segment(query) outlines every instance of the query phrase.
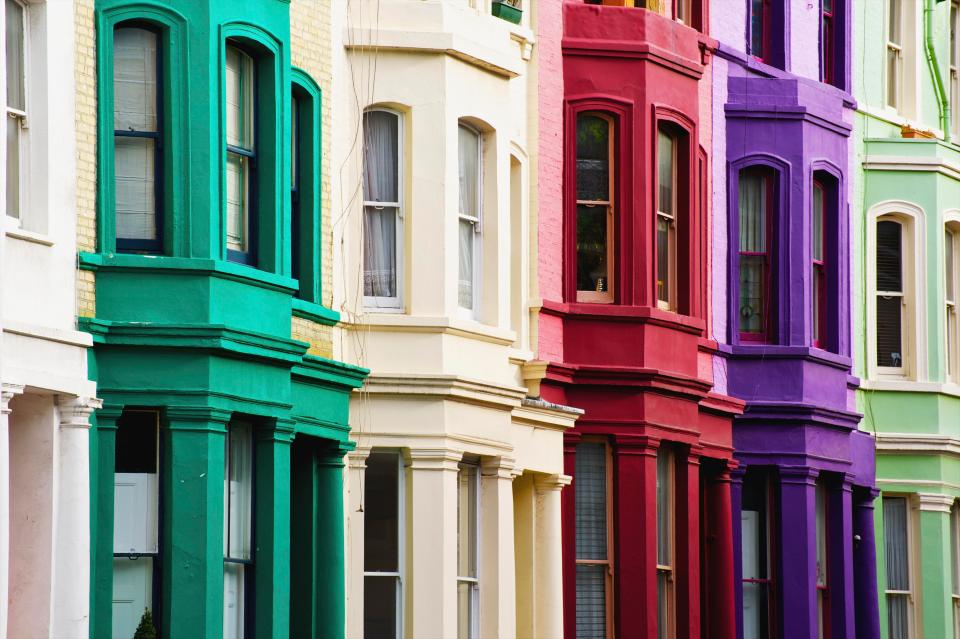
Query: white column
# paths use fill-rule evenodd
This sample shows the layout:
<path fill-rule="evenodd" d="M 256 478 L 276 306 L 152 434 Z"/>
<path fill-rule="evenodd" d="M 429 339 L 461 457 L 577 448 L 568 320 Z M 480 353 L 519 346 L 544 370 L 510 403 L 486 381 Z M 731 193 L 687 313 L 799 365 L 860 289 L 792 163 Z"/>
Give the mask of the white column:
<path fill-rule="evenodd" d="M 541 637 L 563 637 L 563 595 L 561 529 L 561 490 L 571 482 L 571 477 L 564 475 L 538 476 L 535 480 L 536 502 L 536 589 L 536 636 Z"/>
<path fill-rule="evenodd" d="M 463 453 L 444 449 L 411 449 L 409 535 L 406 546 L 412 551 L 407 563 L 409 576 L 406 609 L 409 616 L 405 624 L 405 637 L 457 637 L 457 543 L 458 465 Z"/>
<path fill-rule="evenodd" d="M 10 515 L 10 490 L 9 481 L 10 475 L 9 440 L 10 403 L 13 397 L 23 392 L 23 386 L 3 384 L 0 402 L 0 639 L 6 639 L 7 633 L 7 623 L 9 580 L 9 537 Z"/>
<path fill-rule="evenodd" d="M 85 639 L 89 631 L 90 557 L 90 534 L 89 418 L 93 411 L 102 405 L 99 399 L 58 396 L 57 403 L 59 418 L 59 455 L 55 527 L 55 545 L 52 618 L 52 636 Z"/>
<path fill-rule="evenodd" d="M 484 458 L 481 467 L 481 516 L 480 564 L 479 568 L 481 617 L 480 636 L 513 639 L 516 635 L 516 579 L 514 555 L 513 496 L 514 460 L 504 457 Z"/>
<path fill-rule="evenodd" d="M 358 447 L 347 454 L 346 518 L 347 522 L 346 572 L 347 594 L 346 636 L 350 638 L 362 639 L 364 632 L 364 567 L 365 545 L 365 516 L 362 509 L 365 483 L 366 460 L 370 453 L 371 447 Z"/>

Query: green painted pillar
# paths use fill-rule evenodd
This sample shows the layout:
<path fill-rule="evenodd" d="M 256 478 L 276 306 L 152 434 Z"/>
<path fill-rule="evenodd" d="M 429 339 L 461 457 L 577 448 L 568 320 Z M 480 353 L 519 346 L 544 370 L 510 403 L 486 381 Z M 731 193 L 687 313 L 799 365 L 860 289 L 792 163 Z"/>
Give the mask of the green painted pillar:
<path fill-rule="evenodd" d="M 90 440 L 91 533 L 91 601 L 89 625 L 91 638 L 112 638 L 114 495 L 115 449 L 117 422 L 124 407 L 113 404 L 106 404 L 95 413 Z"/>
<path fill-rule="evenodd" d="M 917 545 L 920 555 L 920 601 L 922 606 L 921 623 L 925 637 L 947 637 L 953 635 L 951 594 L 952 590 L 952 576 L 950 572 L 950 524 L 949 520 L 950 498 L 936 494 L 919 494 L 919 541 Z"/>
<path fill-rule="evenodd" d="M 293 422 L 278 420 L 259 428 L 257 434 L 255 465 L 255 537 L 256 543 L 255 566 L 255 637 L 260 638 L 290 638 L 290 448 L 293 433 Z"/>
<path fill-rule="evenodd" d="M 230 412 L 206 407 L 171 406 L 166 409 L 167 426 L 163 488 L 163 527 L 162 632 L 165 639 L 176 639 L 183 637 L 218 639 L 222 636 L 223 608 L 223 587 L 224 456 L 226 425 L 230 418 Z"/>
<path fill-rule="evenodd" d="M 345 540 L 343 490 L 344 455 L 353 447 L 351 442 L 342 442 L 329 447 L 319 448 L 316 459 L 317 477 L 317 549 L 318 553 L 316 617 L 319 621 L 316 637 L 343 639 L 345 632 Z"/>

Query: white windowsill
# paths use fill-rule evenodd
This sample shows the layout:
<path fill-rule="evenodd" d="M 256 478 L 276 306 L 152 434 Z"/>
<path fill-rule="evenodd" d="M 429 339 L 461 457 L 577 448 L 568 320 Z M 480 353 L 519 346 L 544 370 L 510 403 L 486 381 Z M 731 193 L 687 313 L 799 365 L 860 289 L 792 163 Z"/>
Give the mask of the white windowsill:
<path fill-rule="evenodd" d="M 47 246 L 53 246 L 55 242 L 48 234 L 31 231 L 21 228 L 18 219 L 6 216 L 5 225 L 5 236 L 24 241 Z"/>

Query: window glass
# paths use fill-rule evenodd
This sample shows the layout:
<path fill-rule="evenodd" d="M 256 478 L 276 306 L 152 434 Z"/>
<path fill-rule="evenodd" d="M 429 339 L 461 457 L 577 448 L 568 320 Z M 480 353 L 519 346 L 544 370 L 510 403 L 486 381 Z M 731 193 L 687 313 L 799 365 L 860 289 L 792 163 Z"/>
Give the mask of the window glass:
<path fill-rule="evenodd" d="M 877 361 L 878 366 L 898 368 L 903 366 L 902 348 L 903 292 L 902 259 L 902 225 L 896 221 L 882 220 L 877 223 L 876 282 L 877 297 L 876 301 Z"/>
<path fill-rule="evenodd" d="M 609 553 L 608 520 L 607 448 L 604 442 L 581 442 L 576 445 L 574 490 L 575 494 L 576 599 L 576 637 L 606 639 Z"/>
<path fill-rule="evenodd" d="M 577 121 L 576 179 L 577 183 L 577 241 L 577 290 L 587 294 L 578 296 L 579 301 L 612 301 L 613 221 L 610 162 L 611 154 L 611 121 L 597 114 L 585 113 L 579 115 Z"/>
<path fill-rule="evenodd" d="M 253 425 L 247 422 L 235 421 L 229 424 L 225 443 L 224 524 L 224 637 L 244 637 L 245 608 L 247 604 L 247 571 L 253 560 L 252 549 L 253 515 L 252 507 L 253 489 Z"/>
<path fill-rule="evenodd" d="M 826 335 L 826 268 L 824 258 L 824 218 L 826 203 L 826 193 L 822 184 L 818 181 L 814 181 L 812 196 L 813 203 L 812 218 L 812 239 L 811 243 L 812 261 L 812 311 L 813 345 L 823 348 Z"/>
<path fill-rule="evenodd" d="M 677 201 L 677 139 L 661 125 L 658 130 L 658 192 L 656 230 L 657 234 L 657 275 L 656 290 L 658 306 L 667 310 L 676 310 L 676 245 L 677 221 L 676 217 Z"/>
<path fill-rule="evenodd" d="M 955 500 L 951 507 L 950 516 L 950 546 L 952 589 L 952 600 L 954 632 L 955 638 L 960 632 L 960 504 Z"/>
<path fill-rule="evenodd" d="M 401 617 L 400 601 L 401 587 L 399 534 L 400 528 L 400 456 L 394 452 L 373 451 L 367 459 L 364 477 L 364 636 L 370 639 L 378 639 L 398 636 L 399 621 Z"/>
<path fill-rule="evenodd" d="M 827 83 L 833 83 L 834 79 L 834 50 L 835 46 L 834 23 L 834 13 L 833 0 L 822 0 L 821 25 L 821 79 Z"/>
<path fill-rule="evenodd" d="M 956 232 L 950 228 L 946 228 L 944 235 L 945 256 L 944 260 L 945 274 L 945 318 L 946 374 L 948 381 L 956 381 L 960 376 L 960 365 L 957 360 L 960 355 L 958 348 L 959 335 L 956 301 L 957 264 L 956 259 Z"/>
<path fill-rule="evenodd" d="M 750 43 L 750 53 L 761 60 L 766 58 L 765 42 L 766 35 L 766 10 L 767 12 L 766 0 L 750 0 L 750 28 L 751 32 Z"/>
<path fill-rule="evenodd" d="M 371 110 L 364 113 L 363 121 L 364 139 L 363 170 L 364 215 L 363 224 L 364 295 L 370 305 L 374 299 L 385 301 L 373 305 L 395 306 L 396 302 L 391 303 L 386 300 L 396 300 L 398 293 L 397 282 L 397 242 L 398 218 L 400 209 L 399 194 L 399 134 L 400 122 L 398 114 L 380 110 Z"/>
<path fill-rule="evenodd" d="M 742 496 L 741 524 L 743 611 L 743 639 L 771 639 L 770 627 L 771 619 L 770 608 L 772 601 L 772 555 L 770 527 L 771 519 L 769 481 L 766 475 L 755 471 L 746 473 L 743 484 Z"/>
<path fill-rule="evenodd" d="M 478 131 L 461 123 L 458 128 L 459 209 L 458 224 L 459 249 L 458 286 L 458 305 L 463 309 L 475 310 L 476 300 L 475 284 L 476 280 L 477 235 L 479 231 L 481 207 L 480 181 L 481 161 L 481 137 Z"/>
<path fill-rule="evenodd" d="M 910 569 L 908 523 L 908 509 L 906 499 L 901 497 L 883 497 L 884 545 L 886 569 L 886 588 L 888 635 L 889 639 L 908 639 L 910 635 L 909 628 Z"/>
<path fill-rule="evenodd" d="M 741 171 L 739 181 L 739 329 L 741 334 L 762 336 L 766 333 L 769 277 L 769 259 L 767 235 L 768 229 L 768 212 L 770 180 L 766 170 L 752 168 Z"/>
<path fill-rule="evenodd" d="M 7 87 L 6 96 L 6 151 L 7 155 L 6 184 L 6 215 L 15 218 L 21 218 L 22 197 L 22 182 L 26 174 L 20 170 L 23 159 L 23 148 L 25 134 L 26 102 L 25 73 L 25 7 L 15 0 L 5 0 L 5 42 Z"/>
<path fill-rule="evenodd" d="M 479 634 L 479 586 L 477 566 L 477 555 L 479 524 L 478 517 L 479 467 L 476 463 L 460 463 L 458 486 L 458 571 L 458 639 L 477 639 Z"/>
<path fill-rule="evenodd" d="M 226 168 L 226 239 L 228 251 L 248 254 L 251 250 L 251 203 L 252 163 L 255 156 L 254 133 L 254 65 L 251 57 L 236 47 L 227 45 L 226 50 L 226 134 L 227 147 Z M 249 258 L 233 258 L 245 261 Z"/>
<path fill-rule="evenodd" d="M 674 487 L 673 456 L 670 450 L 661 446 L 657 453 L 657 569 L 658 591 L 658 638 L 668 639 L 673 636 L 674 618 L 673 575 L 673 558 L 674 510 L 673 495 Z"/>
<path fill-rule="evenodd" d="M 829 536 L 827 510 L 827 497 L 826 486 L 818 481 L 816 489 L 816 526 L 817 562 L 816 583 L 819 626 L 819 638 L 828 637 L 830 624 L 829 592 L 828 545 Z"/>
<path fill-rule="evenodd" d="M 886 82 L 886 96 L 887 104 L 895 109 L 900 107 L 901 98 L 902 70 L 902 57 L 901 22 L 902 18 L 901 7 L 901 0 L 887 0 L 887 11 Z"/>

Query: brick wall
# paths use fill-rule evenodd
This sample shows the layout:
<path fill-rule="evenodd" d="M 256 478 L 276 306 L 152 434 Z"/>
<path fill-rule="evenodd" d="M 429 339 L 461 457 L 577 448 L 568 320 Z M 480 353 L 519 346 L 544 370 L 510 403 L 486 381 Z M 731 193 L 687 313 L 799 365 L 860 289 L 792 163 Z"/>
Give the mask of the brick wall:
<path fill-rule="evenodd" d="M 96 251 L 96 149 L 97 145 L 96 82 L 94 14 L 94 0 L 74 0 L 76 20 L 75 31 L 76 135 L 77 171 L 76 195 L 77 199 L 77 251 Z M 77 312 L 79 316 L 91 317 L 95 315 L 95 275 L 88 271 L 79 271 L 77 275 Z"/>
<path fill-rule="evenodd" d="M 332 71 L 330 26 L 331 22 L 331 0 L 292 0 L 290 11 L 291 47 L 291 65 L 301 68 L 313 78 L 322 90 L 321 209 L 322 226 L 321 231 L 322 261 L 322 301 L 325 306 L 332 306 L 333 271 L 331 212 L 331 171 L 330 152 L 332 103 L 331 99 Z M 332 332 L 330 328 L 299 318 L 293 318 L 292 337 L 311 343 L 310 353 L 329 356 L 332 350 Z"/>

